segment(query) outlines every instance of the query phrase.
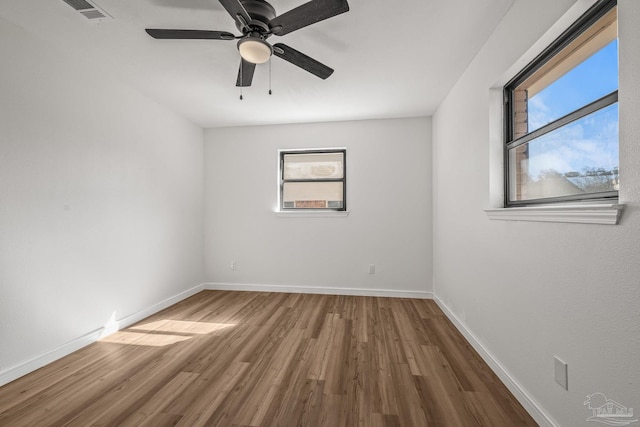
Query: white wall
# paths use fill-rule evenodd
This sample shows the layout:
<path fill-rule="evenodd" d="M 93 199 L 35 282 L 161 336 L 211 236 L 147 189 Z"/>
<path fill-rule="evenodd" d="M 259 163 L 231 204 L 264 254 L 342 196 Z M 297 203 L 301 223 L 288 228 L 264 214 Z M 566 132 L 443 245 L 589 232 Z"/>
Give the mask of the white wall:
<path fill-rule="evenodd" d="M 205 133 L 205 183 L 206 201 L 205 264 L 208 281 L 238 289 L 240 285 L 256 285 L 329 288 L 338 293 L 359 292 L 366 289 L 396 292 L 409 291 L 420 297 L 431 291 L 431 229 L 430 118 L 408 119 L 211 129 Z M 347 147 L 347 206 L 350 216 L 334 218 L 282 218 L 274 213 L 277 203 L 278 149 Z M 376 274 L 368 274 L 368 264 L 376 264 Z M 234 259 L 238 263 L 235 271 L 229 267 Z"/>
<path fill-rule="evenodd" d="M 74 57 L 68 57 L 15 25 L 0 19 L 0 56 L 2 60 L 0 84 L 0 384 L 74 347 L 71 342 L 124 317 L 140 312 L 201 283 L 203 274 L 202 239 L 202 194 L 203 188 L 202 145 L 203 131 L 114 81 L 108 74 Z"/>
<path fill-rule="evenodd" d="M 489 191 L 500 165 L 490 164 L 490 152 L 496 151 L 496 138 L 490 140 L 489 89 L 502 79 L 508 70 L 516 71 L 527 63 L 518 60 L 575 2 L 568 0 L 517 1 L 433 116 L 434 226 L 434 291 L 438 297 L 547 414 L 550 420 L 563 426 L 585 425 L 590 412 L 583 404 L 588 394 L 601 391 L 609 398 L 629 407 L 640 408 L 640 216 L 640 152 L 638 141 L 640 130 L 640 3 L 635 0 L 619 0 L 620 66 L 620 199 L 627 207 L 619 226 L 523 222 L 490 221 L 483 211 L 497 198 Z M 554 354 L 568 363 L 569 391 L 564 390 L 553 381 Z M 583 1 L 576 6 L 584 9 L 588 3 Z"/>

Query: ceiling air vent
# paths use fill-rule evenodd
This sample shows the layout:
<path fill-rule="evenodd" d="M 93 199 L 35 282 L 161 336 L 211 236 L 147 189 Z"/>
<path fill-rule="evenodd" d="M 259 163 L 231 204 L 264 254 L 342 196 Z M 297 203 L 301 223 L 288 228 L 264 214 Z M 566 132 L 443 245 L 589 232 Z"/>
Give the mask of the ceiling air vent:
<path fill-rule="evenodd" d="M 62 0 L 77 11 L 82 15 L 89 20 L 93 22 L 101 22 L 107 20 L 112 20 L 113 18 L 105 12 L 94 3 L 90 2 L 86 0 Z"/>

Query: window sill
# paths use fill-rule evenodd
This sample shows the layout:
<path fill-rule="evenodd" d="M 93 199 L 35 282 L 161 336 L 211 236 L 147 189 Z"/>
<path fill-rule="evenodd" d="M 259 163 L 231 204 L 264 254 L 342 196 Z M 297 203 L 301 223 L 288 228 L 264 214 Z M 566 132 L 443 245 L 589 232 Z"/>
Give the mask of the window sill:
<path fill-rule="evenodd" d="M 586 204 L 584 205 L 542 206 L 538 206 L 507 208 L 489 209 L 484 210 L 490 220 L 520 221 L 551 222 L 593 224 L 615 225 L 618 224 L 624 205 L 614 204 Z"/>
<path fill-rule="evenodd" d="M 289 218 L 325 218 L 346 217 L 349 215 L 349 211 L 315 211 L 312 210 L 308 211 L 275 211 L 275 213 L 278 217 Z"/>

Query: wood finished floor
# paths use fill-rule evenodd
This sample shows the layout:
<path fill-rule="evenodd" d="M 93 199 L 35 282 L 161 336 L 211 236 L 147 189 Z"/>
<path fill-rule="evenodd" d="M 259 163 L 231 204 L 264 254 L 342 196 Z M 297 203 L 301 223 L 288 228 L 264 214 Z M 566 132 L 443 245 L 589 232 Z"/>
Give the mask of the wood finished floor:
<path fill-rule="evenodd" d="M 20 426 L 228 426 L 533 426 L 537 425 L 431 300 L 248 292 L 204 291 L 140 322 L 0 388 L 0 426 Z"/>

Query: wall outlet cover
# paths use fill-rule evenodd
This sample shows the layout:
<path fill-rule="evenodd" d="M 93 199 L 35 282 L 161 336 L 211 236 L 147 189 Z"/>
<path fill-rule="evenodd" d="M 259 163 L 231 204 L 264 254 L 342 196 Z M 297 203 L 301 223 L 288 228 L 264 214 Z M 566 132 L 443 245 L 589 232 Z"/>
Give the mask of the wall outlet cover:
<path fill-rule="evenodd" d="M 555 356 L 554 357 L 554 362 L 555 370 L 554 368 L 555 381 L 562 387 L 566 390 L 568 390 L 568 369 L 567 364 Z"/>

